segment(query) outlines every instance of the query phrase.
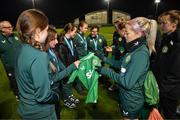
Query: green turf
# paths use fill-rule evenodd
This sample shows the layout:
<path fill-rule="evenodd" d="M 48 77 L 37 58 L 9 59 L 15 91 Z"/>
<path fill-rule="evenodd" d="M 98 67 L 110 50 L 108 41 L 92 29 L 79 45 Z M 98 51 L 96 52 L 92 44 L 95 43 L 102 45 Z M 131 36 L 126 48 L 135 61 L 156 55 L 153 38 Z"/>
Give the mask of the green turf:
<path fill-rule="evenodd" d="M 110 83 L 109 84 L 109 80 L 108 79 L 105 85 L 100 84 L 99 87 L 99 96 L 98 100 L 96 104 L 85 104 L 85 101 L 86 97 L 84 96 L 78 95 L 76 91 L 73 88 L 73 92 L 76 97 L 80 99 L 81 103 L 74 109 L 69 109 L 64 107 L 62 103 L 61 107 L 62 105 L 61 115 L 61 119 L 121 119 L 120 113 L 118 107 L 117 96 L 117 92 L 115 92 L 113 93 L 108 91 L 107 89 Z M 16 111 L 17 109 L 18 103 L 15 98 L 15 97 L 12 93 L 9 88 L 9 83 L 3 67 L 1 61 L 0 63 L 0 110 L 0 119 L 18 119 L 20 118 L 17 113 Z M 114 31 L 114 27 L 102 27 L 100 30 L 100 34 L 104 35 L 107 40 L 108 40 L 108 44 L 110 45 L 112 41 L 111 42 L 113 31 Z M 58 32 L 62 31 L 62 29 L 58 29 Z"/>

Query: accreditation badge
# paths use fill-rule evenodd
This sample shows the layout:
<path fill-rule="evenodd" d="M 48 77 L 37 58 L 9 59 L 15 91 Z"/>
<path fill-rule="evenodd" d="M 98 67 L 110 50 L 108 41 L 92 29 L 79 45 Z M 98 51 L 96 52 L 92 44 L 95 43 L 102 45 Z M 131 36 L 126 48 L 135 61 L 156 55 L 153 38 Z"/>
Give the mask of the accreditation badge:
<path fill-rule="evenodd" d="M 102 43 L 102 39 L 99 39 L 99 42 Z"/>
<path fill-rule="evenodd" d="M 131 55 L 129 55 L 125 58 L 125 62 L 126 64 L 129 63 L 130 59 L 131 59 Z"/>
<path fill-rule="evenodd" d="M 162 49 L 162 53 L 167 53 L 168 51 L 168 47 L 166 46 L 165 45 Z"/>

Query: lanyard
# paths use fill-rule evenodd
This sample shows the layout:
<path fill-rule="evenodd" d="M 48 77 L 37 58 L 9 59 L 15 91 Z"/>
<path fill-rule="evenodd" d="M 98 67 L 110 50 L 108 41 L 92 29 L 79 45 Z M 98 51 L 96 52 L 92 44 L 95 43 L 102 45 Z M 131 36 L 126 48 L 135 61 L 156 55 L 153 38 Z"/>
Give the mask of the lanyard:
<path fill-rule="evenodd" d="M 87 50 L 87 43 L 85 39 L 86 38 L 83 38 L 78 32 L 77 34 L 84 43 L 85 45 L 85 50 Z"/>
<path fill-rule="evenodd" d="M 60 69 L 58 64 L 58 60 L 56 54 L 50 49 L 47 51 L 52 55 L 54 59 L 53 60 L 57 62 L 57 65 L 56 65 L 58 72 Z"/>
<path fill-rule="evenodd" d="M 69 49 L 70 49 L 72 56 L 74 56 L 73 45 L 72 40 L 68 41 L 66 37 L 64 37 L 64 39 L 67 44 Z"/>
<path fill-rule="evenodd" d="M 95 39 L 93 39 L 95 50 L 97 50 L 97 40 Z"/>

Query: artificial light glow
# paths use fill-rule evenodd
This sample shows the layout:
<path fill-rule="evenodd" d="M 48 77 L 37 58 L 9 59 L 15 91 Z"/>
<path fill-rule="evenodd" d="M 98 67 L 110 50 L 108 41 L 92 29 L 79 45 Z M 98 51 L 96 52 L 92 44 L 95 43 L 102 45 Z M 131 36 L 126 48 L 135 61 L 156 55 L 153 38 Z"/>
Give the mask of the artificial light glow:
<path fill-rule="evenodd" d="M 162 1 L 160 0 L 155 0 L 155 3 L 160 3 Z"/>
<path fill-rule="evenodd" d="M 105 2 L 109 2 L 111 0 L 105 0 Z"/>

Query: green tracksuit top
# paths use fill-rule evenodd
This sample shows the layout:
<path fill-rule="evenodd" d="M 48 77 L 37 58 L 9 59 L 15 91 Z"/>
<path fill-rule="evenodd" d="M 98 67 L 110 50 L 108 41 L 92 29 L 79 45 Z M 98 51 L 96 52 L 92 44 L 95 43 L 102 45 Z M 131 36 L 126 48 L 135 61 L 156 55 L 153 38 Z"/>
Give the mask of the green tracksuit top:
<path fill-rule="evenodd" d="M 122 105 L 123 110 L 127 111 L 125 113 L 130 115 L 133 116 L 137 116 L 139 113 L 144 104 L 144 93 L 143 86 L 146 75 L 148 71 L 149 65 L 149 52 L 145 42 L 142 42 L 144 38 L 141 38 L 136 41 L 134 41 L 133 45 L 129 45 L 132 46 L 134 45 L 134 47 L 123 56 L 120 60 L 121 61 L 113 61 L 107 58 L 104 58 L 103 62 L 104 61 L 114 67 L 119 69 L 119 72 L 117 73 L 112 70 L 108 68 L 103 67 L 100 71 L 103 74 L 111 78 L 116 81 L 117 81 L 119 88 L 119 93 L 120 101 Z"/>
<path fill-rule="evenodd" d="M 95 55 L 94 57 L 94 53 L 91 53 L 90 51 L 90 53 L 81 59 L 80 60 L 81 62 L 79 68 L 75 71 L 74 71 L 70 77 L 69 81 L 67 82 L 69 83 L 73 82 L 75 80 L 76 76 L 77 76 L 82 83 L 88 91 L 88 94 L 86 99 L 86 103 L 96 103 L 98 98 L 98 81 L 99 75 L 95 70 L 95 66 L 101 66 L 99 58 L 98 59 Z"/>
<path fill-rule="evenodd" d="M 87 44 L 88 50 L 94 52 L 94 51 L 98 51 L 102 53 L 104 53 L 104 55 L 107 55 L 107 52 L 106 52 L 104 47 L 107 46 L 107 42 L 105 38 L 103 38 L 105 37 L 101 35 L 97 35 L 95 38 L 91 37 L 91 36 L 90 34 L 87 38 Z"/>
<path fill-rule="evenodd" d="M 24 44 L 20 45 L 16 52 L 17 52 L 16 58 L 15 61 L 15 71 L 17 83 L 20 95 L 20 99 L 18 111 L 22 118 L 25 119 L 52 119 L 56 118 L 55 111 L 55 105 L 54 107 L 55 102 L 59 100 L 59 95 L 51 88 L 53 83 L 49 78 L 50 71 L 48 55 L 46 53 L 27 44 Z"/>
<path fill-rule="evenodd" d="M 80 33 L 77 33 L 73 41 L 77 51 L 78 55 L 79 58 L 83 58 L 82 57 L 87 55 L 88 53 L 87 49 L 87 45 L 86 36 L 85 38 L 84 34 Z"/>
<path fill-rule="evenodd" d="M 15 53 L 16 49 L 20 42 L 20 40 L 13 34 L 8 37 L 7 37 L 0 33 L 0 58 L 2 61 L 6 70 L 10 70 L 14 69 L 14 63 Z"/>

